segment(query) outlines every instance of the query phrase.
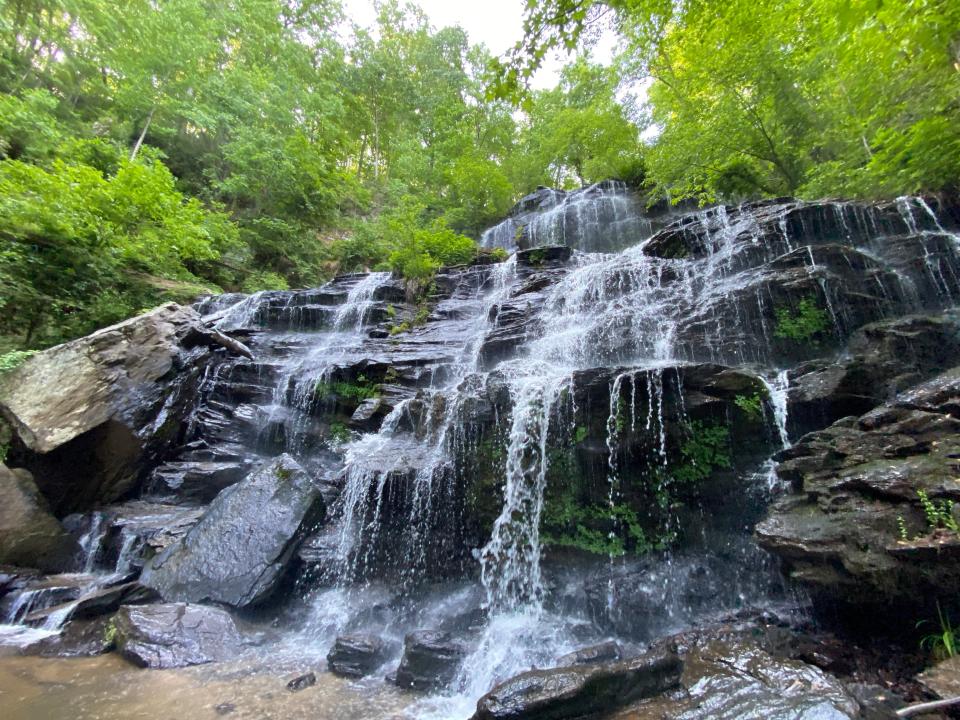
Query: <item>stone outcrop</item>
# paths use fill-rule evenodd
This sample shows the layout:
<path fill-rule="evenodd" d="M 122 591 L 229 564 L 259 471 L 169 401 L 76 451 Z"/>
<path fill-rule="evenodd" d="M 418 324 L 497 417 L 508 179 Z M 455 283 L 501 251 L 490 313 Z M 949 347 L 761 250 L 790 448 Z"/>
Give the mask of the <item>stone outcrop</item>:
<path fill-rule="evenodd" d="M 61 572 L 74 568 L 81 551 L 78 544 L 50 512 L 44 499 L 37 488 L 30 473 L 21 469 L 12 471 L 0 463 L 0 564 L 7 564 L 34 567 L 47 572 Z"/>
<path fill-rule="evenodd" d="M 203 324 L 196 310 L 170 303 L 155 310 L 35 355 L 18 368 L 0 377 L 0 412 L 12 426 L 16 436 L 15 459 L 34 473 L 38 485 L 59 514 L 119 499 L 133 491 L 153 462 L 180 439 L 182 424 L 195 400 L 191 381 L 208 355 L 206 348 L 223 346 Z"/>
<path fill-rule="evenodd" d="M 799 661 L 775 657 L 754 645 L 740 641 L 728 642 L 716 641 L 692 649 L 684 655 L 684 665 L 681 683 L 686 692 L 661 696 L 612 716 L 618 720 L 660 720 L 665 717 L 680 720 L 761 720 L 767 718 L 780 718 L 794 720 L 848 720 L 861 717 L 859 704 L 839 681 L 815 667 Z"/>
<path fill-rule="evenodd" d="M 614 663 L 528 671 L 499 684 L 479 700 L 472 720 L 557 720 L 600 717 L 640 699 L 657 695 L 678 685 L 684 665 L 677 656 L 668 652 L 659 652 Z"/>
<path fill-rule="evenodd" d="M 144 585 L 156 589 L 166 601 L 217 602 L 243 607 L 261 602 L 269 597 L 283 576 L 301 541 L 324 517 L 325 507 L 318 488 L 296 462 L 284 455 L 263 466 L 244 480 L 220 493 L 198 523 L 180 540 L 155 557 L 145 568 L 141 580 Z"/>
<path fill-rule="evenodd" d="M 773 504 L 768 517 L 755 531 L 761 545 L 782 558 L 791 576 L 807 586 L 817 601 L 860 607 L 870 607 L 872 612 L 913 618 L 927 616 L 934 598 L 960 592 L 960 535 L 951 529 L 931 527 L 919 493 L 923 492 L 944 516 L 943 526 L 951 522 L 950 504 L 960 501 L 960 479 L 956 457 L 960 457 L 960 368 L 947 372 L 900 394 L 897 398 L 857 418 L 844 418 L 826 429 L 803 437 L 794 447 L 780 454 L 779 475 L 792 484 L 793 492 Z"/>
<path fill-rule="evenodd" d="M 858 416 L 893 398 L 900 392 L 953 366 L 960 355 L 960 320 L 954 312 L 927 317 L 914 315 L 873 323 L 862 327 L 852 335 L 842 356 L 830 362 L 811 361 L 800 365 L 789 372 L 788 427 L 793 438 L 823 428 L 843 417 Z"/>
<path fill-rule="evenodd" d="M 140 666 L 157 669 L 181 667 L 225 660 L 235 657 L 241 646 L 241 638 L 232 618 L 227 612 L 215 608 L 183 603 L 120 607 L 112 622 L 112 634 L 119 652 L 130 661 Z"/>
<path fill-rule="evenodd" d="M 404 653 L 395 675 L 396 684 L 401 687 L 419 690 L 433 690 L 445 686 L 455 677 L 466 654 L 466 648 L 448 633 L 428 630 L 422 630 L 410 634 L 405 638 Z"/>
<path fill-rule="evenodd" d="M 361 677 L 369 675 L 376 671 L 387 659 L 388 645 L 380 638 L 374 635 L 366 633 L 358 633 L 338 637 L 327 656 L 328 668 L 335 674 L 348 677 Z"/>

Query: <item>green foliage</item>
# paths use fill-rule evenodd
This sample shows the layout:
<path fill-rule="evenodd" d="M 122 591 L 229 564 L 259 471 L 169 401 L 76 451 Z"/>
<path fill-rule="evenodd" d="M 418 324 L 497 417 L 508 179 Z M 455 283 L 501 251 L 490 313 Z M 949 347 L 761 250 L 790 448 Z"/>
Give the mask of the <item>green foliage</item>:
<path fill-rule="evenodd" d="M 624 555 L 629 551 L 638 554 L 643 554 L 655 548 L 655 544 L 648 539 L 635 511 L 624 504 L 603 505 L 595 504 L 585 506 L 579 503 L 569 494 L 562 494 L 558 499 L 546 503 L 543 511 L 541 539 L 545 545 L 568 547 L 592 553 L 616 557 Z"/>
<path fill-rule="evenodd" d="M 55 160 L 46 168 L 16 160 L 0 160 L 0 235 L 5 241 L 0 254 L 0 305 L 5 311 L 0 322 L 0 334 L 19 336 L 24 347 L 50 344 L 126 318 L 139 308 L 163 300 L 163 290 L 143 280 L 146 275 L 181 280 L 196 280 L 189 267 L 218 258 L 236 242 L 236 229 L 224 214 L 207 210 L 197 200 L 185 198 L 176 188 L 174 178 L 164 164 L 144 158 L 144 162 L 118 159 L 113 176 L 89 165 Z"/>
<path fill-rule="evenodd" d="M 341 445 L 349 441 L 350 437 L 350 430 L 346 425 L 340 422 L 331 422 L 329 429 L 329 434 L 332 442 L 337 445 Z"/>
<path fill-rule="evenodd" d="M 899 514 L 896 519 L 898 531 L 898 537 L 900 541 L 907 542 L 909 541 L 909 535 L 904 518 Z"/>
<path fill-rule="evenodd" d="M 921 505 L 926 521 L 931 531 L 939 529 L 946 529 L 960 534 L 960 528 L 953 514 L 955 503 L 948 500 L 942 500 L 939 504 L 929 498 L 928 494 L 923 490 L 917 490 L 917 495 Z"/>
<path fill-rule="evenodd" d="M 380 396 L 379 385 L 370 381 L 363 375 L 359 375 L 354 383 L 341 381 L 329 382 L 322 381 L 317 383 L 315 390 L 315 395 L 318 400 L 322 400 L 333 397 L 341 398 L 359 403 L 365 400 Z"/>
<path fill-rule="evenodd" d="M 738 394 L 734 400 L 735 404 L 751 422 L 756 422 L 762 419 L 763 415 L 763 398 L 759 392 L 756 392 L 751 395 Z"/>
<path fill-rule="evenodd" d="M 810 297 L 800 300 L 795 311 L 788 308 L 775 308 L 776 322 L 774 337 L 800 342 L 807 341 L 816 341 L 817 337 L 827 331 L 830 326 L 829 316 L 818 304 L 816 298 Z"/>
<path fill-rule="evenodd" d="M 703 201 L 777 195 L 883 197 L 956 188 L 960 172 L 960 93 L 956 69 L 960 63 L 956 31 L 960 24 L 960 8 L 956 3 L 913 0 L 889 3 L 837 0 L 732 0 L 724 3 L 615 0 L 527 0 L 524 37 L 506 60 L 495 63 L 497 95 L 518 101 L 534 71 L 553 48 L 572 49 L 594 35 L 593 24 L 612 20 L 623 42 L 619 73 L 626 81 L 648 81 L 648 104 L 640 118 L 657 136 L 646 155 L 648 182 L 675 201 L 689 196 Z"/>
<path fill-rule="evenodd" d="M 691 421 L 688 427 L 688 439 L 680 446 L 681 460 L 670 465 L 669 472 L 674 481 L 688 485 L 694 485 L 707 479 L 717 470 L 731 467 L 731 459 L 729 453 L 729 431 L 727 427 L 719 424 L 705 424 L 698 421 Z"/>
<path fill-rule="evenodd" d="M 24 362 L 36 353 L 36 351 L 18 351 L 14 350 L 0 355 L 0 374 L 6 373 L 20 366 Z"/>
<path fill-rule="evenodd" d="M 107 646 L 111 646 L 115 645 L 118 636 L 118 632 L 116 626 L 115 621 L 111 620 L 105 624 L 103 632 L 103 640 Z"/>
<path fill-rule="evenodd" d="M 957 649 L 958 629 L 951 622 L 949 618 L 942 610 L 938 601 L 937 608 L 939 631 L 923 636 L 920 642 L 920 647 L 930 651 L 936 661 L 941 661 L 957 656 Z M 916 624 L 918 628 L 928 621 L 921 621 Z"/>
<path fill-rule="evenodd" d="M 583 426 L 576 426 L 573 436 L 573 442 L 577 444 L 581 443 L 589 436 L 589 431 L 587 427 Z"/>
<path fill-rule="evenodd" d="M 286 279 L 281 275 L 275 272 L 269 271 L 255 271 L 248 276 L 244 281 L 241 287 L 242 292 L 247 293 L 253 293 L 264 290 L 288 290 L 289 286 Z"/>

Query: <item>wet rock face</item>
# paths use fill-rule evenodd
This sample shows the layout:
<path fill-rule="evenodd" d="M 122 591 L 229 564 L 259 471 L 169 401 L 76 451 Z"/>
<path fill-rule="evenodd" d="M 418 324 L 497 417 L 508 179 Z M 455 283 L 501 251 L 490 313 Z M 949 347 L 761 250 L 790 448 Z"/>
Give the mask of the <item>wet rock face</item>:
<path fill-rule="evenodd" d="M 38 568 L 46 572 L 57 572 L 69 570 L 75 566 L 81 551 L 80 547 L 48 509 L 47 504 L 37 488 L 30 473 L 24 470 L 11 470 L 0 463 L 0 564 L 7 564 Z"/>
<path fill-rule="evenodd" d="M 571 192 L 541 187 L 521 199 L 510 212 L 507 219 L 484 232 L 481 238 L 481 245 L 488 248 L 499 247 L 510 250 L 535 248 L 547 245 L 565 244 L 570 247 L 589 252 L 614 252 L 635 243 L 653 233 L 654 223 L 642 213 L 642 202 L 620 181 L 608 180 Z"/>
<path fill-rule="evenodd" d="M 444 687 L 454 679 L 466 654 L 464 646 L 453 638 L 449 633 L 425 630 L 412 633 L 405 638 L 404 655 L 396 672 L 395 679 L 397 686 L 419 690 L 434 690 Z"/>
<path fill-rule="evenodd" d="M 0 411 L 10 422 L 18 439 L 12 457 L 33 472 L 39 486 L 59 514 L 86 508 L 95 503 L 110 503 L 133 491 L 150 465 L 177 443 L 186 414 L 195 401 L 191 379 L 209 357 L 210 335 L 193 309 L 172 304 L 38 354 L 0 380 Z"/>
<path fill-rule="evenodd" d="M 241 647 L 241 639 L 233 620 L 225 611 L 214 608 L 182 603 L 140 606 L 123 606 L 113 618 L 114 635 L 117 648 L 127 659 L 140 666 L 156 669 L 182 667 L 226 660 L 236 656 Z"/>
<path fill-rule="evenodd" d="M 327 655 L 328 668 L 335 674 L 347 677 L 361 677 L 369 675 L 376 671 L 387 659 L 388 645 L 380 638 L 372 634 L 360 633 L 337 637 L 333 647 Z"/>
<path fill-rule="evenodd" d="M 960 322 L 954 313 L 932 316 L 910 316 L 869 324 L 856 331 L 850 338 L 844 356 L 833 362 L 811 362 L 802 364 L 790 372 L 788 427 L 793 438 L 820 429 L 844 417 L 861 415 L 913 385 L 953 366 L 960 355 Z"/>
<path fill-rule="evenodd" d="M 104 654 L 114 649 L 114 634 L 111 630 L 110 620 L 106 618 L 99 618 L 94 620 L 72 620 L 65 625 L 59 634 L 42 639 L 23 648 L 22 653 L 29 655 L 37 655 L 45 657 L 88 657 Z"/>
<path fill-rule="evenodd" d="M 535 670 L 523 673 L 497 686 L 479 700 L 472 720 L 553 720 L 600 717 L 618 708 L 643 698 L 660 694 L 678 684 L 683 668 L 681 660 L 673 653 L 662 652 L 618 662 L 590 666 Z"/>
<path fill-rule="evenodd" d="M 142 583 L 157 590 L 166 600 L 211 601 L 242 607 L 262 602 L 270 596 L 283 576 L 301 541 L 324 518 L 325 508 L 319 489 L 291 457 L 284 455 L 267 464 L 241 482 L 221 492 L 198 523 L 180 540 L 166 549 L 147 565 L 142 576 Z"/>
<path fill-rule="evenodd" d="M 620 660 L 622 656 L 622 649 L 618 643 L 612 640 L 603 643 L 583 648 L 558 658 L 557 662 L 558 666 L 575 665 L 587 665 Z"/>
<path fill-rule="evenodd" d="M 954 369 L 903 393 L 859 418 L 842 419 L 823 431 L 811 433 L 780 455 L 779 474 L 793 485 L 793 492 L 772 505 L 768 518 L 756 528 L 759 544 L 782 558 L 791 576 L 805 584 L 819 603 L 872 609 L 871 621 L 883 615 L 925 617 L 933 598 L 954 594 L 960 589 L 960 535 L 951 531 L 935 531 L 925 517 L 918 491 L 924 492 L 939 506 L 960 500 L 956 458 L 960 455 L 960 369 Z M 902 538 L 901 521 L 907 538 Z"/>
<path fill-rule="evenodd" d="M 751 644 L 715 642 L 695 649 L 684 655 L 684 668 L 681 682 L 687 693 L 658 698 L 613 717 L 619 720 L 659 720 L 665 717 L 687 720 L 845 720 L 859 717 L 859 705 L 838 681 L 817 668 L 795 660 L 778 659 Z"/>

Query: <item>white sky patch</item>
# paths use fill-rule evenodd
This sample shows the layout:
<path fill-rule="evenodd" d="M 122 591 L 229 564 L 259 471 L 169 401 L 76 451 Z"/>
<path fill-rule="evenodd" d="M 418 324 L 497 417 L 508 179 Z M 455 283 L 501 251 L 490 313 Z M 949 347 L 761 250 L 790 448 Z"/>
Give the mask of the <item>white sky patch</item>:
<path fill-rule="evenodd" d="M 415 0 L 436 28 L 458 25 L 465 30 L 473 44 L 484 44 L 494 55 L 502 56 L 522 38 L 524 0 Z M 533 79 L 532 86 L 536 89 L 549 89 L 557 84 L 561 67 L 572 58 L 561 52 L 551 54 Z M 372 27 L 376 18 L 372 0 L 344 0 L 344 9 L 348 20 L 364 27 Z M 616 38 L 608 31 L 601 36 L 591 54 L 595 62 L 609 63 L 613 55 Z"/>

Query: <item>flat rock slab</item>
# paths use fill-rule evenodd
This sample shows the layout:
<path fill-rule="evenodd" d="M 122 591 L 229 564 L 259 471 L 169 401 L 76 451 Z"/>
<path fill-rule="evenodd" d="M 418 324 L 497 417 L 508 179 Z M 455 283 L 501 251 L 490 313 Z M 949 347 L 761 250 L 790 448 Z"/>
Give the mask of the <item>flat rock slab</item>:
<path fill-rule="evenodd" d="M 497 686 L 478 701 L 477 710 L 471 720 L 558 720 L 597 717 L 646 697 L 657 695 L 678 685 L 684 665 L 677 655 L 669 652 L 657 652 L 620 662 L 530 671 L 521 674 Z"/>
<path fill-rule="evenodd" d="M 582 648 L 557 659 L 557 666 L 584 665 L 590 665 L 605 662 L 621 661 L 623 653 L 621 647 L 616 641 L 610 640 L 599 644 Z"/>
<path fill-rule="evenodd" d="M 141 579 L 142 584 L 157 590 L 166 601 L 219 602 L 242 608 L 263 601 L 271 595 L 302 540 L 324 516 L 325 508 L 319 489 L 291 457 L 283 455 L 219 494 L 199 522 L 180 540 L 169 547 L 147 564 Z"/>
<path fill-rule="evenodd" d="M 714 641 L 684 654 L 684 669 L 681 683 L 687 692 L 663 695 L 635 705 L 614 716 L 612 720 L 747 720 L 847 720 L 860 717 L 858 703 L 838 680 L 813 666 L 796 660 L 776 658 L 749 642 L 732 642 Z"/>
<path fill-rule="evenodd" d="M 113 634 L 118 650 L 128 659 L 139 666 L 151 668 L 174 668 L 227 660 L 235 656 L 241 648 L 241 639 L 233 620 L 227 612 L 220 609 L 183 603 L 169 603 L 153 605 L 121 607 L 113 621 Z"/>

